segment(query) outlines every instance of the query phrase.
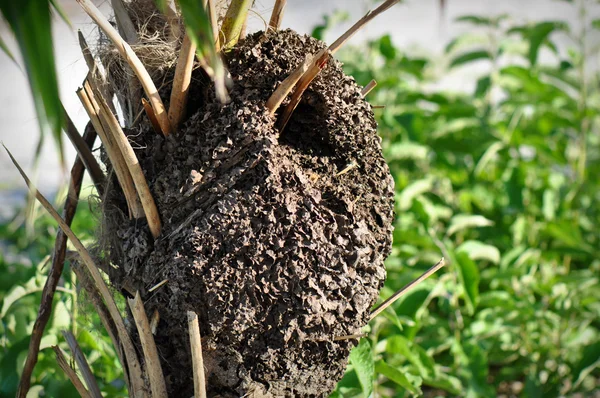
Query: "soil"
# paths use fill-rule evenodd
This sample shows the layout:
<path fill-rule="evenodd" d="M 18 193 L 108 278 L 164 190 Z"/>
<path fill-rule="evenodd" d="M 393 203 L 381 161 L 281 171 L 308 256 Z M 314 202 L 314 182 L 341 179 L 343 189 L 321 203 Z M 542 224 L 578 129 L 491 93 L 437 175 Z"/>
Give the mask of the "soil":
<path fill-rule="evenodd" d="M 248 37 L 226 56 L 233 83 L 230 104 L 219 104 L 200 69 L 195 70 L 187 121 L 176 135 L 166 138 L 155 133 L 146 119 L 128 133 L 141 163 L 162 218 L 162 235 L 154 242 L 144 221 L 128 221 L 124 199 L 116 183 L 104 199 L 102 241 L 113 263 L 119 266 L 110 279 L 117 288 L 129 287 L 141 292 L 149 317 L 157 310 L 160 319 L 155 337 L 171 397 L 188 397 L 194 395 L 186 312 L 192 310 L 199 315 L 209 397 L 268 396 L 327 397 L 342 376 L 356 339 L 334 339 L 360 333 L 385 279 L 384 261 L 391 249 L 394 193 L 393 180 L 383 157 L 371 106 L 364 100 L 354 78 L 344 75 L 340 63 L 332 58 L 304 95 L 286 128 L 280 135 L 275 127 L 276 118 L 266 112 L 265 103 L 278 84 L 306 57 L 324 47 L 323 42 L 286 30 L 264 36 L 261 32 Z M 150 288 L 166 279 L 166 283 L 151 293 Z"/>

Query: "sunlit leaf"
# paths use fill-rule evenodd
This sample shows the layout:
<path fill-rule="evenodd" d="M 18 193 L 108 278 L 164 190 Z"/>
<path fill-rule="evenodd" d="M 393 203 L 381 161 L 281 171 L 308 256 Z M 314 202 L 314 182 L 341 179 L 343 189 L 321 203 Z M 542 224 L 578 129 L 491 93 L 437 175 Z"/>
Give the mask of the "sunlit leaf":
<path fill-rule="evenodd" d="M 476 264 L 473 262 L 465 252 L 458 252 L 456 255 L 456 265 L 461 283 L 465 293 L 465 301 L 466 301 L 469 314 L 473 314 L 478 304 L 479 298 L 479 286 L 480 278 L 479 271 Z"/>
<path fill-rule="evenodd" d="M 484 216 L 478 215 L 458 214 L 451 218 L 450 225 L 447 231 L 447 235 L 450 236 L 459 231 L 471 228 L 482 227 L 486 227 L 494 225 L 493 221 L 486 218 Z"/>
<path fill-rule="evenodd" d="M 553 44 L 548 41 L 549 35 L 555 31 L 567 31 L 568 27 L 566 23 L 562 21 L 544 21 L 531 26 L 522 26 L 513 28 L 509 30 L 509 33 L 517 33 L 523 36 L 529 43 L 529 49 L 528 58 L 531 65 L 535 65 L 537 62 L 540 47 L 544 44 L 551 47 Z"/>
<path fill-rule="evenodd" d="M 378 361 L 375 366 L 375 371 L 379 374 L 381 374 L 388 378 L 388 379 L 402 387 L 411 393 L 415 395 L 422 394 L 420 387 L 420 383 L 414 384 L 408 379 L 404 373 L 390 366 L 383 361 Z M 417 380 L 422 381 L 420 378 Z"/>
<path fill-rule="evenodd" d="M 455 250 L 458 252 L 463 252 L 467 254 L 471 260 L 475 261 L 480 260 L 484 260 L 496 264 L 500 263 L 500 252 L 497 247 L 478 241 L 469 240 L 463 243 Z"/>
<path fill-rule="evenodd" d="M 368 339 L 361 339 L 358 345 L 351 351 L 349 359 L 357 375 L 365 397 L 369 397 L 373 389 L 375 371 L 374 367 L 373 354 Z"/>
<path fill-rule="evenodd" d="M 431 191 L 433 184 L 433 178 L 426 178 L 425 179 L 419 180 L 412 183 L 403 190 L 400 194 L 397 201 L 399 210 L 404 211 L 408 210 L 411 206 L 413 202 L 414 198 L 427 192 Z"/>

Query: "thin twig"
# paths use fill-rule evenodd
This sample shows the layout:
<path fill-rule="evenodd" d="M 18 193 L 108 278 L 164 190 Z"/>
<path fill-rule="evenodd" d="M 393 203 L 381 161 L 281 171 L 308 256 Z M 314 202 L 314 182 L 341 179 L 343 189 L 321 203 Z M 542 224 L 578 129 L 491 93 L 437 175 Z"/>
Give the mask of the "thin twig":
<path fill-rule="evenodd" d="M 87 81 L 83 88 L 77 89 L 77 94 L 89 117 L 91 122 L 102 141 L 109 159 L 114 170 L 125 197 L 129 210 L 131 216 L 136 219 L 143 217 L 143 209 L 136 193 L 132 177 L 126 167 L 125 162 L 117 146 L 108 133 L 106 128 L 101 119 L 99 113 L 99 107 L 95 100 L 92 90 Z"/>
<path fill-rule="evenodd" d="M 27 356 L 23 369 L 17 392 L 17 397 L 21 398 L 25 398 L 29 390 L 31 381 L 31 376 L 37 362 L 40 345 L 44 330 L 50 317 L 54 295 L 63 270 L 66 253 L 67 239 L 66 235 L 60 229 L 57 233 L 54 248 L 54 255 L 52 259 L 52 264 L 42 291 L 41 301 L 37 316 L 34 323 Z M 68 193 L 63 210 L 63 216 L 67 225 L 71 225 L 76 212 L 85 169 L 81 158 L 77 157 L 71 170 L 71 178 Z M 94 130 L 90 129 L 85 132 L 83 139 L 88 147 L 91 148 L 96 138 Z"/>
<path fill-rule="evenodd" d="M 165 279 L 163 280 L 148 290 L 148 292 L 152 292 L 156 290 L 165 284 L 169 281 L 169 279 Z"/>
<path fill-rule="evenodd" d="M 364 97 L 365 97 L 377 86 L 377 82 L 375 80 L 371 80 L 361 91 L 361 95 Z"/>
<path fill-rule="evenodd" d="M 198 398 L 206 398 L 206 386 L 201 342 L 201 338 L 197 314 L 188 310 L 187 314 L 188 318 L 188 327 L 191 347 L 193 366 L 193 373 L 195 397 Z"/>
<path fill-rule="evenodd" d="M 281 23 L 283 18 L 284 10 L 287 0 L 276 0 L 271 16 L 269 24 L 269 28 L 270 28 L 276 31 L 280 29 Z"/>
<path fill-rule="evenodd" d="M 362 334 L 357 334 L 341 336 L 334 337 L 333 341 L 340 341 L 354 339 L 359 339 L 367 336 L 367 334 L 365 333 L 360 333 Z"/>
<path fill-rule="evenodd" d="M 79 29 L 78 34 L 79 43 L 82 53 L 89 70 L 91 78 L 96 86 L 99 88 L 105 98 L 112 98 L 114 93 L 111 90 L 110 86 L 108 85 L 106 76 L 100 68 L 89 47 L 81 31 Z M 116 113 L 116 110 L 112 101 L 108 101 L 112 111 Z"/>
<path fill-rule="evenodd" d="M 80 135 L 63 105 L 63 111 L 67 125 L 65 131 L 68 137 L 75 148 L 79 158 L 83 163 L 95 186 L 99 196 L 103 195 L 106 182 L 105 176 L 96 159 L 91 151 L 92 147 L 88 146 L 84 138 Z"/>
<path fill-rule="evenodd" d="M 134 347 L 118 308 L 108 288 L 90 254 L 70 228 L 52 206 L 50 202 L 35 188 L 10 151 L 4 146 L 11 160 L 23 178 L 29 188 L 35 195 L 37 199 L 48 212 L 55 220 L 76 249 L 80 256 L 108 308 L 110 314 L 115 324 L 124 349 L 128 364 L 129 371 L 133 391 L 129 392 L 135 397 L 146 397 L 146 393 L 142 375 L 141 366 Z"/>
<path fill-rule="evenodd" d="M 252 5 L 253 0 L 232 0 L 225 16 L 221 30 L 225 38 L 222 49 L 227 50 L 233 47 L 239 39 L 242 27 L 247 16 L 249 10 Z"/>
<path fill-rule="evenodd" d="M 102 394 L 97 384 L 96 380 L 90 367 L 73 334 L 69 330 L 64 330 L 62 333 L 70 348 L 72 355 L 77 363 L 78 366 L 92 398 L 103 398 Z"/>
<path fill-rule="evenodd" d="M 82 398 L 92 398 L 89 392 L 85 387 L 83 383 L 73 368 L 69 364 L 67 360 L 63 351 L 57 346 L 51 346 L 56 355 L 57 362 L 59 366 L 64 372 Z"/>
<path fill-rule="evenodd" d="M 377 316 L 401 297 L 440 269 L 445 266 L 445 260 L 443 257 L 441 260 L 423 274 L 414 280 L 394 294 L 371 312 L 369 321 L 373 320 Z"/>
<path fill-rule="evenodd" d="M 127 42 L 120 36 L 118 32 L 93 4 L 90 0 L 76 0 L 113 43 L 123 58 L 126 60 L 137 76 L 151 103 L 161 127 L 162 133 L 167 137 L 171 132 L 171 128 L 167 113 L 158 91 L 145 67 Z"/>
<path fill-rule="evenodd" d="M 384 109 L 387 107 L 384 105 L 372 105 L 372 109 Z"/>
<path fill-rule="evenodd" d="M 132 313 L 137 328 L 145 359 L 146 371 L 150 384 L 153 398 L 167 398 L 167 393 L 166 386 L 157 350 L 150 326 L 139 292 L 137 292 L 134 299 L 128 299 L 128 303 Z"/>
<path fill-rule="evenodd" d="M 137 31 L 124 5 L 123 0 L 111 0 L 111 2 L 114 13 L 117 26 L 119 32 L 126 42 L 132 45 L 137 43 L 139 39 Z"/>
<path fill-rule="evenodd" d="M 158 311 L 156 309 L 153 314 L 150 322 L 150 326 L 152 334 L 155 335 L 157 330 L 158 324 L 160 320 L 160 315 Z"/>
<path fill-rule="evenodd" d="M 98 95 L 96 98 L 101 110 L 100 114 L 105 117 L 105 121 L 108 127 L 109 133 L 117 144 L 132 178 L 151 232 L 155 239 L 160 235 L 161 227 L 161 223 L 159 213 L 145 177 L 134 150 L 125 135 L 116 117 L 110 110 L 106 104 L 106 101 Z"/>
<path fill-rule="evenodd" d="M 175 131 L 178 129 L 186 110 L 187 103 L 195 56 L 196 47 L 187 34 L 184 37 L 180 51 L 175 73 L 170 99 L 168 115 L 172 126 Z"/>

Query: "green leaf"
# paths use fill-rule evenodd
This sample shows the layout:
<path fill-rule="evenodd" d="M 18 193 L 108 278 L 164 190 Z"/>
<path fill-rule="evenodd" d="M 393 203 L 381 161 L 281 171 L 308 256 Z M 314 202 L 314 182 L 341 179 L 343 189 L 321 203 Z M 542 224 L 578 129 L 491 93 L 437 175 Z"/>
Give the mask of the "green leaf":
<path fill-rule="evenodd" d="M 5 19 L 8 23 L 17 40 L 26 70 L 42 136 L 46 135 L 49 128 L 59 150 L 61 164 L 64 160 L 61 131 L 63 122 L 62 106 L 60 100 L 54 59 L 52 38 L 50 5 L 47 0 L 22 0 L 18 1 L 6 0 L 0 0 L 0 9 Z"/>
<path fill-rule="evenodd" d="M 459 231 L 471 228 L 480 227 L 486 227 L 494 225 L 493 221 L 486 218 L 484 216 L 478 215 L 459 214 L 451 218 L 449 229 L 447 231 L 447 236 L 450 236 Z"/>
<path fill-rule="evenodd" d="M 422 160 L 426 159 L 430 149 L 426 146 L 412 142 L 399 142 L 397 143 L 393 143 L 386 152 L 387 156 L 386 157 L 389 161 L 410 159 L 415 160 Z"/>
<path fill-rule="evenodd" d="M 411 342 L 403 336 L 399 335 L 394 335 L 386 340 L 386 352 L 399 354 L 405 357 L 417 370 L 423 379 L 432 379 L 436 377 L 437 373 L 434 360 L 427 353 L 423 348 L 418 345 Z"/>
<path fill-rule="evenodd" d="M 450 68 L 458 66 L 478 60 L 484 59 L 488 59 L 488 60 L 492 58 L 490 54 L 487 50 L 475 50 L 459 55 L 452 60 L 450 64 Z"/>
<path fill-rule="evenodd" d="M 528 58 L 531 65 L 536 65 L 540 47 L 544 44 L 552 48 L 553 44 L 548 39 L 549 35 L 555 31 L 559 30 L 562 31 L 568 31 L 568 26 L 565 22 L 559 21 L 546 21 L 530 26 L 521 26 L 510 29 L 507 33 L 518 33 L 529 42 Z"/>
<path fill-rule="evenodd" d="M 386 59 L 391 60 L 395 59 L 397 54 L 397 52 L 390 35 L 385 35 L 380 39 L 379 44 L 379 48 L 381 53 Z"/>
<path fill-rule="evenodd" d="M 594 370 L 600 367 L 600 341 L 597 342 L 584 348 L 583 358 L 579 362 L 574 370 L 575 388 L 577 388 L 588 375 Z"/>
<path fill-rule="evenodd" d="M 479 286 L 480 278 L 479 271 L 476 264 L 473 262 L 465 252 L 458 252 L 456 255 L 456 265 L 461 283 L 465 294 L 465 300 L 467 304 L 468 311 L 470 315 L 474 314 L 476 308 L 479 300 Z"/>
<path fill-rule="evenodd" d="M 404 373 L 386 364 L 382 359 L 376 363 L 375 368 L 376 372 L 383 375 L 390 380 L 395 383 L 402 387 L 414 395 L 419 395 L 423 393 L 420 388 L 420 384 L 415 384 L 411 383 Z M 418 378 L 419 382 L 423 379 Z"/>
<path fill-rule="evenodd" d="M 358 345 L 351 351 L 349 359 L 357 375 L 365 397 L 369 397 L 373 391 L 374 377 L 375 373 L 373 357 L 370 344 L 368 339 L 361 339 Z"/>
<path fill-rule="evenodd" d="M 477 176 L 481 175 L 481 174 L 486 167 L 488 163 L 494 159 L 497 155 L 505 146 L 502 141 L 496 141 L 489 146 L 479 160 L 475 168 L 474 173 Z"/>
<path fill-rule="evenodd" d="M 13 55 L 8 48 L 6 44 L 0 36 L 0 48 L 12 61 L 16 63 L 16 61 Z"/>
<path fill-rule="evenodd" d="M 423 193 L 431 191 L 433 187 L 433 178 L 426 178 L 421 180 L 416 181 L 406 187 L 400 194 L 397 203 L 400 211 L 405 211 L 409 209 L 412 205 L 414 199 Z"/>
<path fill-rule="evenodd" d="M 458 252 L 463 252 L 467 254 L 471 260 L 475 261 L 479 260 L 483 260 L 488 261 L 495 264 L 499 264 L 500 260 L 500 252 L 497 247 L 478 241 L 471 240 L 463 243 L 455 250 Z"/>
<path fill-rule="evenodd" d="M 600 30 L 600 19 L 594 19 L 596 20 L 592 20 L 591 25 L 594 29 Z"/>
<path fill-rule="evenodd" d="M 215 43 L 212 32 L 212 28 L 208 17 L 201 2 L 196 0 L 179 0 L 180 9 L 186 26 L 186 30 L 190 38 L 197 48 L 197 55 L 208 75 L 213 79 L 217 96 L 222 102 L 226 102 L 228 98 L 226 83 L 226 71 L 220 55 L 216 52 Z"/>

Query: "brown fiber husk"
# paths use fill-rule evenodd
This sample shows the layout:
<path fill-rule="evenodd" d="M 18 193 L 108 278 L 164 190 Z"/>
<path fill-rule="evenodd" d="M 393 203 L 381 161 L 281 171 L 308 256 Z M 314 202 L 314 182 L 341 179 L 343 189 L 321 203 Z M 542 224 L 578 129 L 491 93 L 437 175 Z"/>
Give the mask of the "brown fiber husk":
<path fill-rule="evenodd" d="M 154 242 L 144 221 L 127 221 L 125 203 L 119 189 L 112 189 L 104 201 L 103 241 L 113 263 L 121 268 L 110 278 L 116 287 L 130 286 L 141 292 L 148 315 L 157 310 L 160 316 L 156 339 L 171 397 L 188 397 L 193 394 L 192 369 L 185 311 L 194 311 L 199 315 L 209 396 L 328 396 L 344 373 L 349 352 L 357 339 L 334 341 L 335 337 L 357 334 L 366 323 L 385 278 L 384 260 L 391 249 L 394 189 L 393 180 L 384 159 L 371 107 L 362 97 L 354 79 L 343 74 L 340 63 L 332 59 L 304 95 L 287 128 L 280 136 L 274 126 L 276 119 L 268 115 L 264 104 L 276 87 L 310 53 L 316 53 L 324 43 L 288 30 L 264 35 L 260 32 L 250 36 L 225 57 L 233 80 L 230 104 L 220 104 L 199 68 L 195 72 L 187 120 L 177 134 L 166 139 L 152 130 L 147 120 L 128 131 L 163 219 L 162 235 Z M 168 282 L 152 293 L 149 289 L 167 278 Z M 337 175 L 350 164 L 357 165 L 344 174 Z"/>

